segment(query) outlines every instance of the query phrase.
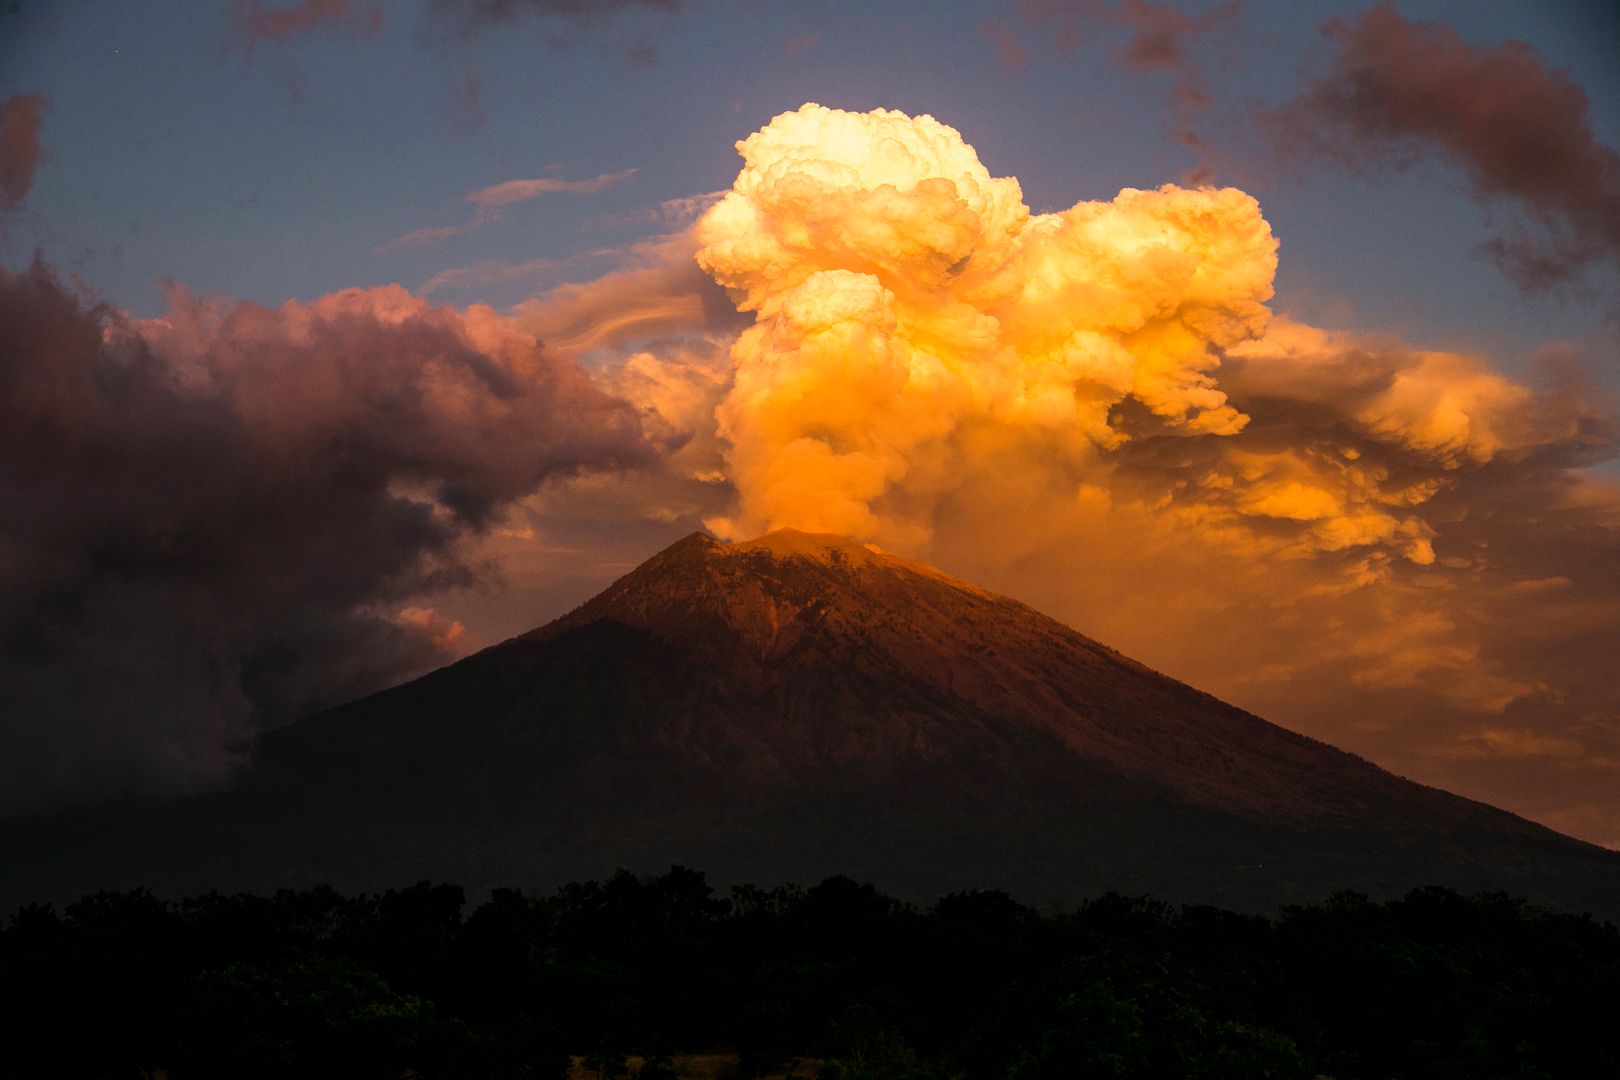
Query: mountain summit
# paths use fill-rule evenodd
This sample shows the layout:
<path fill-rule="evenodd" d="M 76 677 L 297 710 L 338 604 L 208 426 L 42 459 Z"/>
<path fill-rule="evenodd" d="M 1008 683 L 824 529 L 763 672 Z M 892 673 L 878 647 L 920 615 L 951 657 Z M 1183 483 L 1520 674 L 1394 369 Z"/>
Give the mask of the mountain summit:
<path fill-rule="evenodd" d="M 254 770 L 232 793 L 170 805 L 144 824 L 101 826 L 102 878 L 77 878 L 81 887 L 157 873 L 173 889 L 268 887 L 317 881 L 370 889 L 429 875 L 479 885 L 547 886 L 578 877 L 688 863 L 723 881 L 809 881 L 841 872 L 917 897 L 963 888 L 1003 888 L 1033 900 L 1067 900 L 1108 888 L 1260 909 L 1349 887 L 1378 894 L 1434 883 L 1466 889 L 1501 889 L 1568 907 L 1620 913 L 1620 857 L 1498 810 L 1399 778 L 1361 759 L 1274 725 L 1147 668 L 1017 602 L 845 538 L 785 530 L 731 546 L 696 533 L 667 548 L 563 618 L 414 681 L 267 734 Z"/>

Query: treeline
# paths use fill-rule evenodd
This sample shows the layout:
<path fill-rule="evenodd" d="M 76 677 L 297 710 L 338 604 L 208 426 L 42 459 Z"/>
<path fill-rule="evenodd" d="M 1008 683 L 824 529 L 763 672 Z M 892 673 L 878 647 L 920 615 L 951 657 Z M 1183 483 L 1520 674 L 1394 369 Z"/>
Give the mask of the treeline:
<path fill-rule="evenodd" d="M 0 1074 L 17 1077 L 481 1077 L 561 1078 L 577 1054 L 601 1077 L 624 1073 L 627 1054 L 645 1058 L 643 1080 L 675 1076 L 670 1054 L 723 1049 L 737 1053 L 739 1078 L 797 1067 L 820 1080 L 1137 1077 L 1534 1078 L 1620 1076 L 1615 1010 L 1620 997 L 1620 932 L 1610 925 L 1538 909 L 1498 894 L 1469 898 L 1435 888 L 1382 904 L 1352 894 L 1266 918 L 1109 895 L 1064 912 L 1036 912 L 997 892 L 954 894 L 923 910 L 841 877 L 807 889 L 741 887 L 719 897 L 699 873 L 677 868 L 657 878 L 620 875 L 537 897 L 503 889 L 469 913 L 461 888 L 429 884 L 351 899 L 325 889 L 163 901 L 144 891 L 89 895 L 61 911 L 31 905 L 10 916 L 0 934 Z"/>

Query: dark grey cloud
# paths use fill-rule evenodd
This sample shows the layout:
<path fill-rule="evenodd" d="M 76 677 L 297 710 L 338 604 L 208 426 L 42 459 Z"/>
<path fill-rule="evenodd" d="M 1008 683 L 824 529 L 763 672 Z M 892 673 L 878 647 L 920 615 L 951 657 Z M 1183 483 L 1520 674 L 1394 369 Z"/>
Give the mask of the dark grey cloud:
<path fill-rule="evenodd" d="M 1353 168 L 1405 167 L 1432 155 L 1464 170 L 1474 196 L 1483 202 L 1514 204 L 1527 214 L 1528 224 L 1510 224 L 1485 248 L 1510 276 L 1529 289 L 1568 283 L 1596 260 L 1620 261 L 1620 154 L 1596 140 L 1590 125 L 1588 97 L 1566 72 L 1551 69 L 1533 48 L 1512 40 L 1491 47 L 1465 43 L 1450 26 L 1410 21 L 1384 3 L 1354 21 L 1332 20 L 1323 29 L 1335 47 L 1324 71 L 1314 77 L 1296 98 L 1265 116 L 1271 130 L 1286 151 L 1314 154 Z"/>
<path fill-rule="evenodd" d="M 0 813 L 125 793 L 161 793 L 220 785 L 249 752 L 256 731 L 401 679 L 445 658 L 453 628 L 413 598 L 479 577 L 467 543 L 498 522 L 506 508 L 554 478 L 656 461 L 633 407 L 598 391 L 577 364 L 550 356 L 494 314 L 433 308 L 400 289 L 350 290 L 306 304 L 205 303 L 178 292 L 165 319 L 138 324 L 78 302 L 39 260 L 24 274 L 0 273 L 0 621 Z"/>

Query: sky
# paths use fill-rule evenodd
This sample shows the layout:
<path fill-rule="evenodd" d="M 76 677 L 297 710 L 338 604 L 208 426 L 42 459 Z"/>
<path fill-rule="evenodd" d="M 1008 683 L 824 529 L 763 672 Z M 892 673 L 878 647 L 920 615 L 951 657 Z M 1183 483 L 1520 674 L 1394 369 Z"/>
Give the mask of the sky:
<path fill-rule="evenodd" d="M 730 540 L 785 526 L 844 532 L 1010 594 L 1169 674 L 1410 777 L 1502 806 L 1599 844 L 1620 847 L 1620 674 L 1620 11 L 1600 3 L 1153 3 L 1146 0 L 836 3 L 705 0 L 274 0 L 151 5 L 13 0 L 0 20 L 0 558 L 1 814 L 219 787 L 251 758 L 254 734 L 548 621 L 671 541 L 701 527 Z"/>

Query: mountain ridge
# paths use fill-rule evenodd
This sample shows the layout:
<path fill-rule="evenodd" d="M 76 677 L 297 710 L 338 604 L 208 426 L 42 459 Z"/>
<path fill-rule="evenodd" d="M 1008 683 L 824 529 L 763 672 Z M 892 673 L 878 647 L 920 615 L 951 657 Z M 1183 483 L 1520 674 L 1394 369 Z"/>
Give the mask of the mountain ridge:
<path fill-rule="evenodd" d="M 254 769 L 236 790 L 148 814 L 146 833 L 168 837 L 161 858 L 139 824 L 102 825 L 131 845 L 113 879 L 144 873 L 204 889 L 326 882 L 372 889 L 426 876 L 480 885 L 547 886 L 627 867 L 652 871 L 678 862 L 707 869 L 720 881 L 804 881 L 843 872 L 918 898 L 964 888 L 1003 888 L 1034 900 L 1068 901 L 1109 888 L 1260 910 L 1346 888 L 1384 895 L 1427 884 L 1510 891 L 1562 906 L 1620 913 L 1620 856 L 1471 800 L 1402 779 L 1365 760 L 1261 719 L 1138 663 L 1021 603 L 846 538 L 788 531 L 729 546 L 697 532 L 669 546 L 564 616 L 422 677 L 264 735 Z"/>
<path fill-rule="evenodd" d="M 667 560 L 684 558 L 694 553 L 734 560 L 762 554 L 774 562 L 801 558 L 823 566 L 838 566 L 840 562 L 869 571 L 878 569 L 918 575 L 1037 622 L 1067 648 L 1081 650 L 1103 662 L 1175 687 L 1176 691 L 1201 704 L 1211 704 L 1224 713 L 1245 716 L 1292 743 L 1324 750 L 1387 776 L 1394 776 L 1363 758 L 1338 749 L 1325 742 L 1275 725 L 1143 664 L 1063 624 L 1021 602 L 978 587 L 925 564 L 913 562 L 839 536 L 782 529 L 752 541 L 728 545 L 696 532 L 678 541 L 575 610 L 514 640 L 544 640 L 594 619 L 627 615 L 621 602 L 627 594 L 636 593 L 642 575 L 661 572 Z M 770 642 L 778 640 L 782 630 L 778 606 L 768 607 Z M 759 626 L 748 626 L 755 643 L 762 640 Z M 646 613 L 644 589 L 635 611 Z M 1489 804 L 1462 800 L 1483 808 Z M 1441 789 L 1417 785 L 1433 792 Z M 636 622 L 634 614 L 624 621 Z M 1448 798 L 1463 799 L 1445 792 Z M 1403 783 L 1417 783 L 1398 777 Z"/>

